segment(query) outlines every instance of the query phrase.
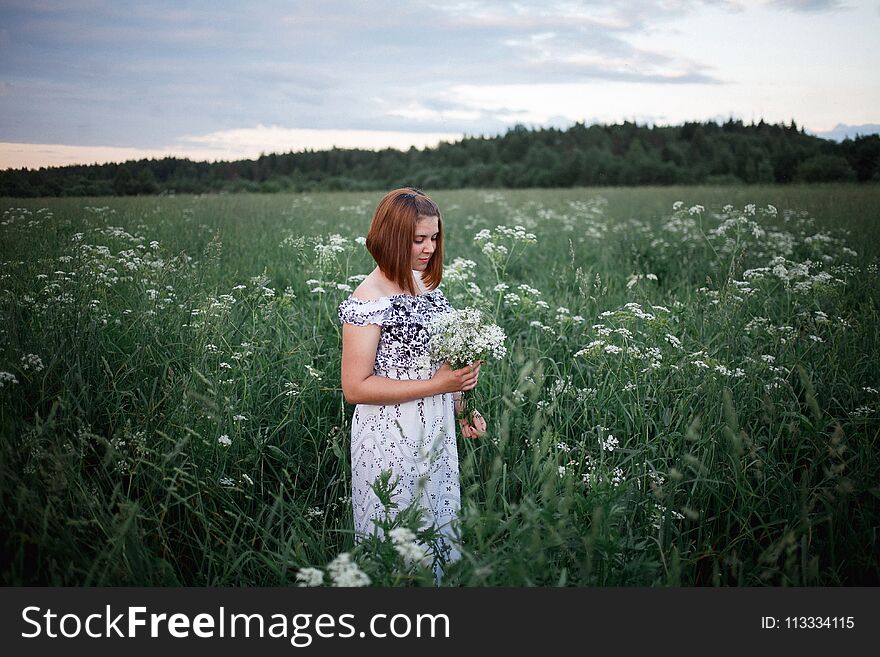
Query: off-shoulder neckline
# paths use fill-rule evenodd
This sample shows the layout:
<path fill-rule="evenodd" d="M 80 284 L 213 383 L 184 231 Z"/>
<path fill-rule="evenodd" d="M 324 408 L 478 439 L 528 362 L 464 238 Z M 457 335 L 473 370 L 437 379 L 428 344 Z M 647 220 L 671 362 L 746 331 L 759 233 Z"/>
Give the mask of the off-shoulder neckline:
<path fill-rule="evenodd" d="M 401 293 L 393 295 L 382 296 L 371 299 L 359 299 L 352 296 L 349 296 L 348 300 L 361 303 L 367 303 L 387 299 L 392 299 L 402 297 L 418 298 L 430 296 L 441 289 L 438 287 L 424 294 L 412 295 L 405 293 Z"/>

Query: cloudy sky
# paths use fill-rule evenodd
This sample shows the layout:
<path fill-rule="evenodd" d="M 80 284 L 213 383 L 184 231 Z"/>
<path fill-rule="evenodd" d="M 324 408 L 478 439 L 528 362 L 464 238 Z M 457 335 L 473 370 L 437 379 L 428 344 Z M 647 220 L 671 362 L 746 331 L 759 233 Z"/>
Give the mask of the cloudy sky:
<path fill-rule="evenodd" d="M 691 120 L 795 121 L 809 132 L 830 136 L 880 131 L 880 0 L 635 0 L 631 2 L 456 0 L 187 1 L 0 0 L 0 168 L 131 159 L 171 154 L 205 160 L 256 157 L 259 153 L 331 147 L 421 147 L 470 135 L 503 133 L 514 124 L 567 127 L 576 121 L 669 125 Z"/>

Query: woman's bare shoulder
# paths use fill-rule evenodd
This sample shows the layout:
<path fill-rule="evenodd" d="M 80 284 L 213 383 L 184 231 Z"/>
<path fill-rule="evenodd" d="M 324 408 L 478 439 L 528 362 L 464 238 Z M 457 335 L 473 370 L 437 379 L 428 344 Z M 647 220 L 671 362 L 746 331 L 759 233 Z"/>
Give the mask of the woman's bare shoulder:
<path fill-rule="evenodd" d="M 351 297 L 363 301 L 373 300 L 385 297 L 390 296 L 382 286 L 380 281 L 376 277 L 374 272 L 367 276 L 353 292 Z"/>

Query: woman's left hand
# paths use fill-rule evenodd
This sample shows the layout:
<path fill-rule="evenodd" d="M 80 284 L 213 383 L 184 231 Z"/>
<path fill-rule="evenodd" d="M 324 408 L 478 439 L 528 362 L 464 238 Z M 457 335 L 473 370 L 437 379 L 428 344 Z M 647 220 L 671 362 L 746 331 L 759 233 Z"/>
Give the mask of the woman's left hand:
<path fill-rule="evenodd" d="M 470 419 L 466 418 L 462 418 L 459 420 L 463 437 L 468 438 L 478 438 L 484 435 L 487 429 L 487 424 L 485 420 L 479 412 L 479 411 L 474 410 Z"/>

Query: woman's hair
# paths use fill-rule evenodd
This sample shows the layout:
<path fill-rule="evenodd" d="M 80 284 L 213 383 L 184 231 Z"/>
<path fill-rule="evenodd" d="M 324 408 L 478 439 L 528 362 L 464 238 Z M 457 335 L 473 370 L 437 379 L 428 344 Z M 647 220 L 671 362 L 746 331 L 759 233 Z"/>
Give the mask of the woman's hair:
<path fill-rule="evenodd" d="M 416 224 L 420 217 L 438 217 L 438 235 L 435 250 L 422 277 L 423 281 L 429 290 L 436 289 L 442 278 L 443 244 L 442 217 L 438 206 L 420 190 L 408 187 L 393 190 L 384 196 L 375 210 L 366 239 L 366 247 L 377 263 L 382 273 L 404 290 L 413 295 L 418 293 L 413 282 L 412 253 Z"/>

